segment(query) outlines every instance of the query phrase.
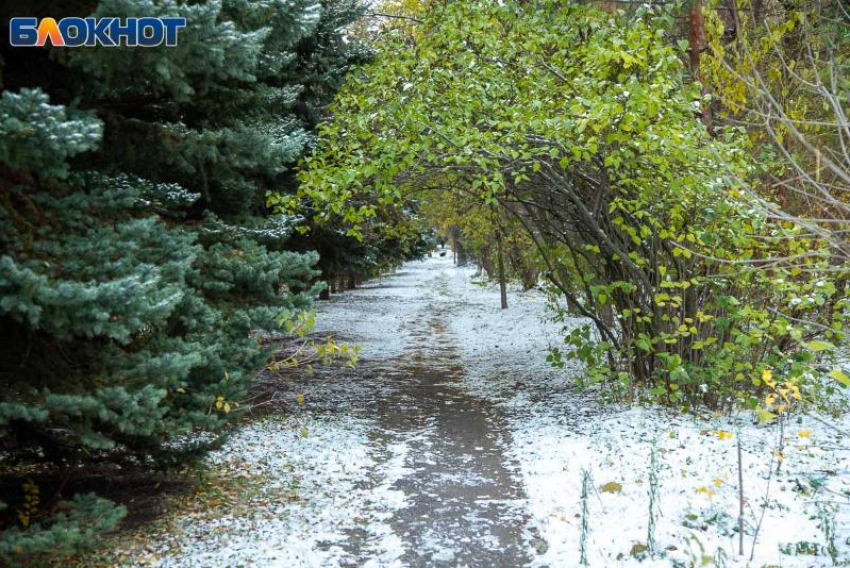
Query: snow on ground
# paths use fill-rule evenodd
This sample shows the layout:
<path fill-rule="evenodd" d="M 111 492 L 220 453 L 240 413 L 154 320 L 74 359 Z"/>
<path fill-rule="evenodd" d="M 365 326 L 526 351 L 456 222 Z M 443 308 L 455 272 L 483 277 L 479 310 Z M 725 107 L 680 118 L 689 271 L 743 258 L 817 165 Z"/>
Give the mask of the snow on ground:
<path fill-rule="evenodd" d="M 594 417 L 578 423 L 539 422 L 527 425 L 515 424 L 513 456 L 521 465 L 531 507 L 550 548 L 539 560 L 539 565 L 557 565 L 567 559 L 577 561 L 581 531 L 579 518 L 582 471 L 590 471 L 595 489 L 588 502 L 590 512 L 588 556 L 593 566 L 636 565 L 637 560 L 628 561 L 633 545 L 646 545 L 649 520 L 649 495 L 650 455 L 655 447 L 658 464 L 658 515 L 654 539 L 664 558 L 657 558 L 655 565 L 669 565 L 675 560 L 689 565 L 707 555 L 718 565 L 745 565 L 752 550 L 752 535 L 767 494 L 769 505 L 760 531 L 753 566 L 827 566 L 830 562 L 827 556 L 796 555 L 798 543 L 826 544 L 813 500 L 819 498 L 847 502 L 846 497 L 830 495 L 823 490 L 816 497 L 812 485 L 826 480 L 831 491 L 847 492 L 846 453 L 833 453 L 817 448 L 811 439 L 830 446 L 839 442 L 831 433 L 817 428 L 811 438 L 797 439 L 806 422 L 790 430 L 781 472 L 774 476 L 767 492 L 767 473 L 776 434 L 769 430 L 747 427 L 737 430 L 718 421 L 702 422 L 688 418 L 667 418 L 655 410 L 633 409 L 609 418 Z M 742 437 L 745 500 L 745 558 L 737 557 L 738 491 L 736 437 Z M 837 546 L 846 554 L 847 519 L 838 528 Z M 597 490 L 610 482 L 620 484 L 621 491 L 608 493 Z M 782 550 L 794 550 L 794 555 L 782 554 Z M 829 471 L 838 474 L 833 480 Z"/>
<path fill-rule="evenodd" d="M 391 487 L 406 472 L 403 466 L 407 447 L 398 443 L 377 449 L 369 443 L 369 436 L 375 425 L 366 420 L 341 417 L 314 419 L 303 415 L 259 420 L 242 430 L 222 450 L 210 456 L 210 465 L 222 475 L 254 479 L 252 486 L 258 489 L 247 510 L 230 513 L 225 506 L 218 514 L 180 517 L 148 546 L 145 554 L 134 558 L 135 563 L 167 567 L 224 567 L 245 566 L 289 568 L 299 566 L 335 566 L 351 562 L 342 546 L 351 531 L 363 531 L 374 566 L 392 566 L 402 549 L 387 522 L 393 511 L 404 506 L 404 495 Z"/>
<path fill-rule="evenodd" d="M 601 404 L 575 391 L 571 379 L 577 371 L 559 372 L 547 367 L 544 360 L 550 344 L 559 345 L 559 325 L 552 322 L 541 293 L 512 291 L 507 312 L 500 309 L 497 287 L 475 285 L 472 269 L 457 269 L 449 286 L 458 299 L 449 323 L 465 356 L 467 388 L 474 394 L 495 401 L 507 414 L 512 442 L 509 454 L 519 465 L 533 519 L 548 547 L 532 564 L 540 566 L 576 566 L 580 561 L 582 475 L 587 470 L 594 483 L 588 506 L 587 558 L 591 566 L 640 566 L 701 565 L 810 567 L 831 565 L 817 501 L 839 506 L 835 539 L 841 558 L 847 559 L 850 530 L 850 478 L 847 459 L 850 451 L 846 438 L 808 416 L 795 416 L 786 428 L 784 458 L 778 474 L 773 455 L 779 436 L 776 426 L 755 426 L 750 415 L 709 419 L 668 415 L 662 408 L 623 408 Z M 658 515 L 654 533 L 657 555 L 639 560 L 630 554 L 636 545 L 646 545 L 648 536 L 650 456 L 655 448 Z M 745 556 L 738 556 L 738 494 L 737 437 L 741 437 L 745 501 Z M 753 532 L 764 514 L 752 563 Z M 847 432 L 850 421 L 845 417 L 836 423 Z M 600 491 L 607 484 L 616 491 Z"/>
<path fill-rule="evenodd" d="M 822 506 L 837 505 L 834 541 L 840 561 L 849 561 L 850 511 L 847 439 L 808 416 L 795 416 L 784 431 L 784 458 L 779 472 L 772 452 L 779 437 L 776 426 L 756 426 L 749 415 L 701 418 L 671 414 L 660 408 L 607 406 L 573 387 L 577 369 L 555 371 L 545 363 L 548 345 L 559 343 L 561 325 L 550 321 L 542 294 L 511 288 L 508 311 L 499 310 L 498 288 L 480 280 L 470 268 L 454 268 L 449 257 L 434 256 L 321 305 L 317 330 L 336 332 L 341 341 L 359 343 L 372 370 L 358 383 L 344 374 L 303 388 L 308 401 L 298 413 L 253 423 L 210 459 L 213 466 L 230 475 L 262 480 L 249 510 L 177 517 L 169 534 L 154 538 L 137 562 L 173 566 L 457 566 L 516 565 L 492 560 L 500 542 L 468 543 L 470 534 L 483 541 L 489 533 L 463 527 L 433 536 L 428 530 L 472 522 L 480 514 L 494 515 L 487 522 L 525 536 L 518 540 L 532 566 L 571 567 L 579 565 L 582 536 L 582 480 L 586 472 L 591 481 L 587 504 L 586 554 L 590 566 L 747 566 L 818 567 L 831 565 Z M 427 517 L 443 505 L 430 503 L 440 495 L 465 495 L 463 487 L 489 483 L 475 476 L 455 429 L 478 424 L 480 431 L 465 436 L 493 437 L 482 473 L 507 472 L 517 478 L 487 487 L 504 492 L 518 486 L 519 494 L 499 495 L 508 506 L 489 509 L 461 499 L 449 524 Z M 742 445 L 745 504 L 745 556 L 737 555 L 738 480 L 737 441 Z M 425 371 L 452 378 L 441 389 L 405 388 L 397 382 Z M 656 455 L 654 555 L 639 552 L 649 539 L 651 476 L 650 455 Z M 487 409 L 472 418 L 499 421 L 496 428 L 466 418 L 476 399 L 487 401 Z M 749 561 L 755 529 L 763 515 L 753 561 Z M 850 430 L 850 419 L 832 420 L 845 431 Z M 458 415 L 436 409 L 442 406 L 463 409 Z"/>
<path fill-rule="evenodd" d="M 360 347 L 362 357 L 377 360 L 389 360 L 404 355 L 411 341 L 411 324 L 421 308 L 430 284 L 438 275 L 428 263 L 408 263 L 394 272 L 366 283 L 359 289 L 335 296 L 333 302 L 320 304 L 315 326 L 316 333 L 331 333 L 339 336 L 342 342 L 351 340 Z"/>

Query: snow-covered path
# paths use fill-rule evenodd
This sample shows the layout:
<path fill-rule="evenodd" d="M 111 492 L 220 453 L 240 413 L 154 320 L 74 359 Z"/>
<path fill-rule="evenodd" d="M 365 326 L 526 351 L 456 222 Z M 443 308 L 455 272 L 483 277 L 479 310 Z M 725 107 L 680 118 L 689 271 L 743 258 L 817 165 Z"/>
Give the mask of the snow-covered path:
<path fill-rule="evenodd" d="M 560 342 L 561 326 L 548 320 L 545 301 L 538 292 L 511 291 L 509 311 L 500 310 L 497 287 L 473 280 L 473 269 L 454 267 L 450 254 L 404 265 L 398 272 L 320 304 L 317 332 L 334 334 L 337 341 L 362 346 L 361 359 L 356 368 L 321 368 L 288 384 L 282 396 L 293 402 L 288 413 L 252 423 L 211 459 L 216 469 L 247 480 L 241 506 L 176 517 L 159 536 L 124 555 L 131 563 L 170 566 L 440 566 L 450 567 L 578 566 L 582 546 L 581 481 L 585 473 L 593 478 L 585 545 L 589 566 L 760 566 L 811 567 L 831 565 L 823 502 L 848 502 L 850 486 L 844 439 L 802 415 L 787 429 L 782 470 L 769 475 L 777 431 L 722 416 L 703 420 L 666 413 L 658 408 L 623 408 L 599 403 L 572 388 L 573 371 L 556 372 L 544 363 L 548 345 Z M 737 466 L 735 442 L 739 436 L 744 450 L 746 505 L 745 556 L 737 556 Z M 832 518 L 839 559 L 845 558 L 850 527 L 843 507 Z M 763 513 L 753 561 L 749 561 L 757 525 Z M 655 543 L 653 555 L 642 549 L 650 539 Z M 654 452 L 657 465 L 653 473 L 649 459 Z"/>
<path fill-rule="evenodd" d="M 447 330 L 437 303 L 428 302 L 409 324 L 412 340 L 394 381 L 395 392 L 379 405 L 378 419 L 384 436 L 392 440 L 403 440 L 410 449 L 406 465 L 411 472 L 394 485 L 405 494 L 406 506 L 395 513 L 390 522 L 394 530 L 403 540 L 405 552 L 400 559 L 409 566 L 460 565 L 518 566 L 527 563 L 525 526 L 527 521 L 522 509 L 523 492 L 503 451 L 506 436 L 499 411 L 485 401 L 473 398 L 459 387 L 463 372 L 454 338 Z M 433 285 L 439 290 L 446 286 L 445 279 L 440 279 Z"/>
<path fill-rule="evenodd" d="M 521 566 L 530 562 L 529 542 L 536 538 L 525 505 L 525 497 L 515 464 L 505 455 L 509 440 L 500 410 L 486 399 L 471 395 L 465 384 L 466 354 L 453 324 L 471 311 L 461 294 L 470 286 L 468 270 L 454 268 L 449 255 L 407 265 L 400 271 L 360 290 L 348 293 L 321 307 L 320 327 L 362 347 L 362 361 L 353 381 L 370 384 L 367 389 L 383 393 L 373 406 L 331 396 L 319 389 L 336 390 L 340 376 L 320 378 L 303 384 L 308 408 L 312 399 L 318 406 L 344 408 L 353 413 L 375 416 L 380 428 L 372 436 L 382 445 L 403 445 L 406 449 L 405 474 L 392 485 L 404 494 L 404 506 L 397 509 L 388 522 L 400 542 L 394 561 L 405 566 Z M 358 542 L 348 542 L 348 550 L 356 564 L 370 562 L 370 550 Z M 542 347 L 535 356 L 545 357 Z"/>

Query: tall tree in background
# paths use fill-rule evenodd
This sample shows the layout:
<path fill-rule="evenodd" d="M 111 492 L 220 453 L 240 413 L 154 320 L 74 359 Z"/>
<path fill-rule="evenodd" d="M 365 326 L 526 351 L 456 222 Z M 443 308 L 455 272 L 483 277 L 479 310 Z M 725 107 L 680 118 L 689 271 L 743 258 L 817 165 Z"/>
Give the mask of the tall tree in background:
<path fill-rule="evenodd" d="M 291 191 L 291 169 L 309 146 L 314 125 L 340 85 L 348 68 L 369 53 L 345 39 L 343 28 L 363 11 L 355 0 L 246 1 L 105 0 L 97 1 L 5 3 L 1 20 L 6 27 L 10 16 L 186 16 L 188 23 L 174 48 L 11 48 L 3 42 L 0 108 L 0 406 L 1 449 L 22 460 L 46 461 L 66 471 L 79 462 L 106 461 L 141 467 L 178 462 L 203 448 L 184 437 L 200 430 L 218 432 L 237 408 L 252 376 L 266 359 L 251 331 L 279 329 L 308 307 L 320 288 L 315 284 L 317 254 L 286 251 L 296 218 L 264 216 L 266 190 Z M 47 548 L 77 545 L 67 527 L 73 524 L 80 541 L 89 531 L 114 525 L 120 511 L 93 497 L 79 497 L 75 514 L 61 516 L 51 528 L 47 520 L 55 503 L 46 503 L 23 521 L 14 502 L 4 512 L 0 564 L 20 562 Z"/>
<path fill-rule="evenodd" d="M 331 291 L 343 291 L 360 281 L 394 268 L 404 261 L 422 257 L 432 244 L 425 235 L 429 229 L 418 214 L 416 205 L 401 210 L 371 203 L 367 208 L 375 213 L 375 218 L 360 226 L 358 231 L 352 232 L 351 219 L 343 215 L 329 215 L 320 219 L 314 216 L 313 204 L 308 201 L 298 203 L 298 212 L 306 217 L 306 221 L 289 242 L 294 248 L 316 250 L 320 256 L 317 266 L 328 286 L 323 292 L 323 299 L 329 298 Z M 355 62 L 364 63 L 375 55 L 374 49 L 365 50 L 362 45 L 372 45 L 383 35 L 401 30 L 411 34 L 418 19 L 411 14 L 425 10 L 429 0 L 379 0 L 370 3 L 360 19 L 348 28 L 349 33 L 345 38 L 338 36 L 333 48 L 318 51 L 319 56 L 309 58 L 310 64 L 304 66 L 308 76 L 312 76 L 316 68 L 325 79 L 322 84 L 333 85 L 332 95 L 342 86 L 343 75 L 334 73 L 336 67 L 328 62 L 324 54 L 353 49 L 352 44 L 359 47 Z M 307 116 L 312 120 L 327 118 L 326 100 L 322 100 L 317 112 L 308 112 Z M 280 195 L 272 194 L 270 200 L 272 204 L 279 204 Z M 334 10 L 339 14 L 348 14 L 353 8 Z M 334 24 L 328 19 L 328 28 Z"/>

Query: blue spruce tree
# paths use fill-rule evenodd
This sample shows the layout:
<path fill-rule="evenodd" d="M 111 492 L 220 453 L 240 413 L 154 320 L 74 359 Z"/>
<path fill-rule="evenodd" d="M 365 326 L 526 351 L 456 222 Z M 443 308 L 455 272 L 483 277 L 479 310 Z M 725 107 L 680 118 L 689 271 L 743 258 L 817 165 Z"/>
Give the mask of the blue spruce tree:
<path fill-rule="evenodd" d="M 363 12 L 356 0 L 233 0 L 189 2 L 170 0 L 70 1 L 59 5 L 36 1 L 5 3 L 0 18 L 4 27 L 12 16 L 186 16 L 188 25 L 179 34 L 176 48 L 12 48 L 3 41 L 0 105 L 0 451 L 11 460 L 42 463 L 64 472 L 93 461 L 144 469 L 183 462 L 203 451 L 198 432 L 220 433 L 238 411 L 251 379 L 267 358 L 253 333 L 273 329 L 308 308 L 319 290 L 316 253 L 288 251 L 288 239 L 298 219 L 267 216 L 264 192 L 294 187 L 292 168 L 310 144 L 313 128 L 351 66 L 369 56 L 366 50 L 344 38 L 344 27 Z M 22 516 L 26 490 L 0 505 L 0 564 L 35 562 L 50 550 L 55 559 L 86 544 L 96 532 L 115 526 L 123 511 L 92 495 L 58 495 L 66 501 L 46 500 Z"/>

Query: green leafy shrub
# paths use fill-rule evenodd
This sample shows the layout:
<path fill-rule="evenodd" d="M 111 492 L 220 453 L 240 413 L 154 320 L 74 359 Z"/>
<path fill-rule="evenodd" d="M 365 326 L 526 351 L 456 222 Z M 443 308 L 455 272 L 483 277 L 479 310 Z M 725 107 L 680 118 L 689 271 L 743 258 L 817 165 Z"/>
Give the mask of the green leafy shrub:
<path fill-rule="evenodd" d="M 346 218 L 354 235 L 378 205 L 403 204 L 424 194 L 456 204 L 457 212 L 498 207 L 526 230 L 537 252 L 538 272 L 546 277 L 563 314 L 587 318 L 588 327 L 566 332 L 568 352 L 555 351 L 549 359 L 558 365 L 573 357 L 584 363 L 586 383 L 609 385 L 618 397 L 649 396 L 678 406 L 724 408 L 756 399 L 762 392 L 759 375 L 768 367 L 797 382 L 813 378 L 812 339 L 819 338 L 831 345 L 840 341 L 848 304 L 830 283 L 828 245 L 803 233 L 794 224 L 774 221 L 740 190 L 742 182 L 760 174 L 760 166 L 749 160 L 748 141 L 737 129 L 719 129 L 712 136 L 698 118 L 703 96 L 700 85 L 687 78 L 682 49 L 669 41 L 675 16 L 667 9 L 643 6 L 630 12 L 613 13 L 586 6 L 544 0 L 531 8 L 521 3 L 464 2 L 435 7 L 413 33 L 389 34 L 378 62 L 356 74 L 335 104 L 336 120 L 322 128 L 318 150 L 306 160 L 299 197 L 323 214 Z M 284 196 L 276 201 L 285 210 L 298 204 Z M 793 257 L 792 265 L 775 260 Z"/>

